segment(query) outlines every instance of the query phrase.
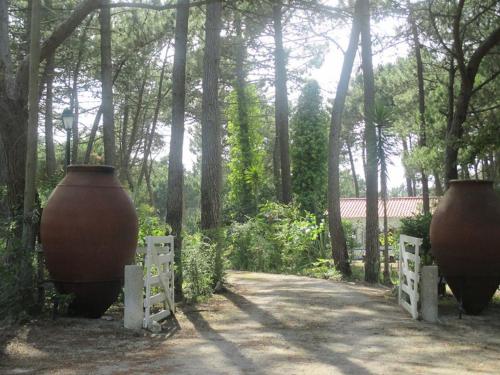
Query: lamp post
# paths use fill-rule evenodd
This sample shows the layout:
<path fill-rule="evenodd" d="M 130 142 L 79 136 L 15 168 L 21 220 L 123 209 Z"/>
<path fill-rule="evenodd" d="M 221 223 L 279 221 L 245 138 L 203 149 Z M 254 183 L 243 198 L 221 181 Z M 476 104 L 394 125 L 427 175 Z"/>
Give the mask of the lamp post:
<path fill-rule="evenodd" d="M 62 120 L 65 128 L 67 132 L 66 155 L 65 162 L 65 171 L 69 165 L 71 161 L 70 160 L 71 156 L 70 155 L 70 151 L 71 133 L 73 124 L 74 116 L 71 110 L 67 108 L 63 111 L 62 116 Z"/>

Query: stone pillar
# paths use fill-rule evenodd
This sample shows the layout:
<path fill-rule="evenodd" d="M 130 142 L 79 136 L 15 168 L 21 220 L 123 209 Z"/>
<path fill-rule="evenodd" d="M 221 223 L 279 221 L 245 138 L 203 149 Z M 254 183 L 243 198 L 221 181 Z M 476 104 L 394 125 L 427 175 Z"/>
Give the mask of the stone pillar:
<path fill-rule="evenodd" d="M 438 321 L 438 266 L 425 266 L 422 268 L 421 279 L 421 309 L 422 319 L 425 321 L 434 323 Z"/>
<path fill-rule="evenodd" d="M 125 268 L 124 297 L 124 302 L 125 306 L 124 311 L 124 327 L 128 329 L 141 329 L 143 322 L 143 289 L 144 285 L 143 274 L 143 270 L 141 266 L 133 265 L 126 265 Z"/>

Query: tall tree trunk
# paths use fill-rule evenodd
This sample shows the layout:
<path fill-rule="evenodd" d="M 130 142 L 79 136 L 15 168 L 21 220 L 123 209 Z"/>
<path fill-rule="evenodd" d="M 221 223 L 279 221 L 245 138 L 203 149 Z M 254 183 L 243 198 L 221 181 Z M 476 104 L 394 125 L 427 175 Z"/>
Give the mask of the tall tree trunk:
<path fill-rule="evenodd" d="M 351 173 L 352 175 L 355 192 L 355 197 L 358 198 L 360 197 L 359 186 L 358 178 L 356 172 L 352 149 L 351 145 L 347 141 L 347 146 L 349 159 L 351 168 Z"/>
<path fill-rule="evenodd" d="M 389 265 L 388 232 L 387 204 L 388 195 L 387 186 L 387 180 L 388 174 L 387 167 L 386 156 L 383 143 L 384 139 L 382 132 L 383 126 L 378 126 L 378 157 L 380 165 L 380 173 L 381 195 L 383 206 L 383 225 L 384 247 L 383 251 L 384 259 L 384 265 L 383 276 L 384 284 L 391 284 Z"/>
<path fill-rule="evenodd" d="M 89 164 L 93 146 L 102 114 L 103 114 L 103 107 L 102 102 L 96 114 L 90 133 L 85 155 L 83 164 Z M 114 84 L 120 73 L 122 68 L 126 61 L 124 58 L 120 63 L 114 73 L 112 83 Z"/>
<path fill-rule="evenodd" d="M 425 111 L 425 95 L 424 86 L 423 65 L 417 27 L 414 19 L 413 8 L 410 7 L 410 13 L 409 17 L 413 38 L 417 68 L 419 111 L 419 147 L 426 147 L 426 134 Z M 428 179 L 427 175 L 423 167 L 420 169 L 421 175 L 422 192 L 423 208 L 423 213 L 426 215 L 430 214 Z"/>
<path fill-rule="evenodd" d="M 45 113 L 45 145 L 46 167 L 46 173 L 49 178 L 54 175 L 56 168 L 56 160 L 53 136 L 53 91 L 54 69 L 54 57 L 50 56 L 46 62 L 46 90 Z"/>
<path fill-rule="evenodd" d="M 182 287 L 182 264 L 181 260 L 182 244 L 182 230 L 184 195 L 183 191 L 184 179 L 184 172 L 182 160 L 184 134 L 186 67 L 187 40 L 189 16 L 189 0 L 178 0 L 175 31 L 175 45 L 172 82 L 172 121 L 168 169 L 167 204 L 166 222 L 172 227 L 172 233 L 175 237 L 175 263 L 177 267 L 175 277 L 175 286 L 176 298 L 180 300 L 183 296 Z"/>
<path fill-rule="evenodd" d="M 103 128 L 104 154 L 105 164 L 115 166 L 115 137 L 114 120 L 113 97 L 112 62 L 111 45 L 111 13 L 109 7 L 104 6 L 100 11 L 99 17 L 101 41 L 101 70 L 102 92 L 102 106 Z M 111 0 L 103 0 L 103 5 L 109 5 Z"/>
<path fill-rule="evenodd" d="M 283 202 L 282 194 L 281 181 L 280 154 L 279 139 L 277 135 L 275 135 L 273 149 L 273 177 L 276 195 L 277 202 Z"/>
<path fill-rule="evenodd" d="M 438 196 L 442 196 L 444 192 L 443 193 L 443 188 L 441 183 L 441 179 L 437 170 L 434 170 L 434 174 L 435 186 L 435 194 Z"/>
<path fill-rule="evenodd" d="M 378 220 L 378 179 L 377 156 L 377 139 L 375 126 L 373 117 L 375 109 L 375 90 L 372 57 L 370 25 L 370 7 L 369 0 L 359 0 L 360 4 L 361 22 L 360 21 L 362 54 L 362 65 L 364 89 L 364 112 L 367 165 L 366 176 L 366 244 L 365 271 L 365 281 L 375 283 L 379 281 L 380 263 L 379 244 L 378 237 L 379 233 Z"/>
<path fill-rule="evenodd" d="M 150 203 L 150 204 L 156 212 L 156 206 L 154 193 L 153 188 L 151 182 L 151 177 L 153 162 L 152 158 L 151 161 L 147 170 L 145 174 L 146 185 L 149 197 Z M 174 247 L 175 249 L 175 245 L 174 243 Z M 175 258 L 175 253 L 174 256 Z"/>
<path fill-rule="evenodd" d="M 90 17 L 85 26 L 81 35 L 79 39 L 79 43 L 77 59 L 73 73 L 72 80 L 71 108 L 74 115 L 74 119 L 72 129 L 72 139 L 73 141 L 71 155 L 71 164 L 78 164 L 79 136 L 79 113 L 80 109 L 79 105 L 78 84 L 78 80 L 80 73 L 82 63 L 83 59 L 83 53 L 85 48 L 85 44 L 87 40 L 87 31 L 90 24 L 92 20 L 92 17 Z"/>
<path fill-rule="evenodd" d="M 221 203 L 222 163 L 221 127 L 219 111 L 218 92 L 220 56 L 220 37 L 222 10 L 222 1 L 214 1 L 207 4 L 205 27 L 205 43 L 203 63 L 203 80 L 202 85 L 203 89 L 202 100 L 202 163 L 201 186 L 201 227 L 216 244 L 216 256 L 214 274 L 214 283 L 222 281 L 222 265 L 220 235 Z"/>
<path fill-rule="evenodd" d="M 406 165 L 405 166 L 404 164 L 407 195 L 411 197 L 415 195 L 413 189 L 411 176 L 409 170 Z M 405 135 L 401 138 L 402 142 L 403 150 L 403 155 L 404 159 L 408 157 L 409 154 L 408 145 Z"/>
<path fill-rule="evenodd" d="M 124 166 L 126 162 L 127 144 L 127 132 L 129 119 L 130 107 L 130 92 L 128 82 L 125 87 L 127 91 L 125 95 L 123 107 L 123 115 L 121 124 L 120 129 L 119 163 L 121 170 L 119 175 L 123 175 L 122 171 Z"/>
<path fill-rule="evenodd" d="M 342 126 L 342 118 L 352 69 L 359 41 L 360 30 L 359 23 L 360 0 L 357 0 L 348 48 L 345 54 L 340 79 L 338 84 L 331 118 L 329 142 L 328 173 L 328 206 L 329 228 L 334 262 L 337 268 L 343 275 L 348 276 L 351 274 L 345 235 L 342 225 L 340 207 L 340 180 L 339 175 L 340 153 L 341 146 L 340 137 Z"/>
<path fill-rule="evenodd" d="M 5 161 L 7 194 L 6 202 L 9 209 L 9 220 L 16 220 L 19 224 L 14 236 L 18 241 L 21 237 L 24 187 L 25 187 L 26 137 L 28 114 L 26 110 L 27 106 L 26 95 L 19 95 L 18 93 L 10 51 L 8 1 L 0 1 L 0 106 L 2 114 L 0 118 L 0 134 L 3 146 L 3 160 Z M 28 82 L 24 79 L 23 83 Z"/>
<path fill-rule="evenodd" d="M 365 136 L 363 131 L 362 138 L 361 148 L 362 154 L 362 159 L 363 171 L 363 175 L 366 183 L 367 169 L 367 165 L 366 146 L 366 141 Z"/>
<path fill-rule="evenodd" d="M 239 130 L 239 143 L 241 150 L 243 172 L 244 176 L 248 174 L 252 165 L 252 150 L 250 145 L 249 132 L 249 125 L 248 102 L 246 87 L 246 75 L 244 65 L 246 50 L 245 41 L 242 33 L 241 16 L 237 13 L 235 16 L 236 41 L 235 52 L 235 74 L 236 78 L 235 87 L 237 98 Z M 253 196 L 253 191 L 251 183 L 245 179 L 240 199 L 241 211 L 243 217 L 255 214 L 257 209 L 255 200 Z"/>
<path fill-rule="evenodd" d="M 85 155 L 83 164 L 89 164 L 93 146 L 102 114 L 103 110 L 102 104 L 101 104 L 96 115 L 90 132 Z"/>
<path fill-rule="evenodd" d="M 17 255 L 19 267 L 15 269 L 18 275 L 17 296 L 21 300 L 11 302 L 21 302 L 29 306 L 33 303 L 33 279 L 32 258 L 34 254 L 35 244 L 37 214 L 36 209 L 36 193 L 37 157 L 38 135 L 39 86 L 40 44 L 40 0 L 32 0 L 31 5 L 31 23 L 29 65 L 28 113 L 27 145 L 26 152 L 26 161 L 22 239 L 21 246 Z"/>
<path fill-rule="evenodd" d="M 143 157 L 144 161 L 142 165 L 137 184 L 137 189 L 139 189 L 147 169 L 147 161 L 151 152 L 154 137 L 156 133 L 156 129 L 159 115 L 161 107 L 162 101 L 165 95 L 163 92 L 163 85 L 165 73 L 166 68 L 168 59 L 168 53 L 166 53 L 164 59 L 161 70 L 160 75 L 158 90 L 157 99 L 153 116 L 153 120 L 151 126 L 151 131 L 147 132 L 145 142 L 144 154 Z"/>
<path fill-rule="evenodd" d="M 122 164 L 120 167 L 120 178 L 126 177 L 129 184 L 129 188 L 133 191 L 134 187 L 131 177 L 130 169 L 131 165 L 130 161 L 133 149 L 137 141 L 137 137 L 140 126 L 140 117 L 143 106 L 144 93 L 148 75 L 148 69 L 146 68 L 144 72 L 143 80 L 139 89 L 137 104 L 132 122 L 132 125 L 129 137 L 127 143 L 127 133 L 126 128 L 123 129 L 122 140 L 122 146 L 124 150 L 122 158 Z M 126 121 L 122 126 L 126 127 Z"/>
<path fill-rule="evenodd" d="M 455 109 L 455 80 L 456 72 L 455 59 L 453 55 L 449 56 L 448 80 L 448 84 L 447 88 L 448 92 L 447 115 L 447 127 L 446 134 L 450 133 L 452 128 L 453 121 Z M 447 190 L 449 186 L 449 181 L 447 176 L 446 167 L 446 155 L 445 158 L 445 173 L 444 178 L 445 186 L 445 190 Z"/>
<path fill-rule="evenodd" d="M 275 117 L 276 131 L 279 141 L 281 176 L 282 198 L 282 202 L 286 204 L 290 203 L 292 199 L 291 176 L 289 150 L 289 141 L 288 120 L 289 110 L 288 106 L 287 85 L 286 56 L 283 46 L 282 29 L 282 4 L 281 0 L 275 0 L 273 4 L 273 19 L 275 47 Z"/>

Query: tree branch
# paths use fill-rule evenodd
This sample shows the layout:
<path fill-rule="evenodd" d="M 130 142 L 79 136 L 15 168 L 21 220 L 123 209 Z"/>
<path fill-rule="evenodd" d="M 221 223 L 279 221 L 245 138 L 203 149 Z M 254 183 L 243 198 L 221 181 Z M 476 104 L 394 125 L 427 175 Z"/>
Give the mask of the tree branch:
<path fill-rule="evenodd" d="M 119 7 L 147 9 L 159 11 L 174 9 L 178 8 L 178 3 L 171 3 L 162 5 L 158 5 L 143 3 L 121 2 L 117 3 L 110 3 L 109 6 L 111 8 L 115 8 Z M 206 0 L 204 1 L 198 1 L 192 2 L 188 5 L 191 7 L 205 5 L 216 0 Z"/>
<path fill-rule="evenodd" d="M 461 74 L 463 78 L 466 72 L 466 67 L 464 54 L 462 46 L 462 40 L 460 30 L 460 23 L 462 16 L 463 9 L 465 0 L 460 0 L 458 4 L 457 11 L 453 18 L 453 46 L 455 54 L 455 57 Z"/>
<path fill-rule="evenodd" d="M 68 38 L 90 13 L 102 7 L 104 2 L 103 0 L 87 0 L 79 3 L 67 19 L 57 26 L 50 36 L 42 43 L 40 61 L 42 61 L 54 53 L 57 48 Z M 16 77 L 17 96 L 26 96 L 27 91 L 27 73 L 29 56 L 28 54 L 20 65 Z M 163 5 L 153 5 L 141 3 L 132 3 L 123 2 L 111 4 L 110 7 L 121 7 L 138 8 L 158 10 L 177 9 L 177 4 L 171 3 Z M 216 0 L 207 0 L 205 1 L 198 1 L 190 3 L 190 6 L 194 6 L 206 4 Z M 4 3 L 2 0 L 0 3 Z"/>
<path fill-rule="evenodd" d="M 500 74 L 500 70 L 498 71 L 497 71 L 491 76 L 476 87 L 473 89 L 472 94 L 473 95 L 483 87 L 488 84 L 488 83 L 492 81 Z"/>
<path fill-rule="evenodd" d="M 448 47 L 444 41 L 443 37 L 441 35 L 437 26 L 435 18 L 435 14 L 432 10 L 432 1 L 429 1 L 428 11 L 429 13 L 429 19 L 434 30 L 436 34 L 437 38 L 439 42 L 443 47 L 450 55 L 455 56 L 455 54 L 453 50 Z"/>
<path fill-rule="evenodd" d="M 481 62 L 485 55 L 495 46 L 500 44 L 500 25 L 488 36 L 474 52 L 471 57 L 467 66 L 467 71 L 475 73 L 478 69 Z"/>

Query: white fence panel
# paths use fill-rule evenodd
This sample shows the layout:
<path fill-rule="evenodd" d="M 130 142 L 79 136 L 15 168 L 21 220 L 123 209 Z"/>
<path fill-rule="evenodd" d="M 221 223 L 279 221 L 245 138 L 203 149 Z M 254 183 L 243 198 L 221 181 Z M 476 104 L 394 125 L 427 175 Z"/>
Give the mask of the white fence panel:
<path fill-rule="evenodd" d="M 420 276 L 420 248 L 422 244 L 422 239 L 400 234 L 400 246 L 399 269 L 399 289 L 398 298 L 399 304 L 409 312 L 413 319 L 418 319 L 419 288 Z"/>
<path fill-rule="evenodd" d="M 144 302 L 144 316 L 143 327 L 146 328 L 150 327 L 153 321 L 158 321 L 167 317 L 171 314 L 175 312 L 174 297 L 174 240 L 173 236 L 148 236 L 146 239 L 147 244 L 145 260 L 146 276 L 144 282 L 146 292 Z M 163 306 L 158 307 L 159 303 Z"/>

